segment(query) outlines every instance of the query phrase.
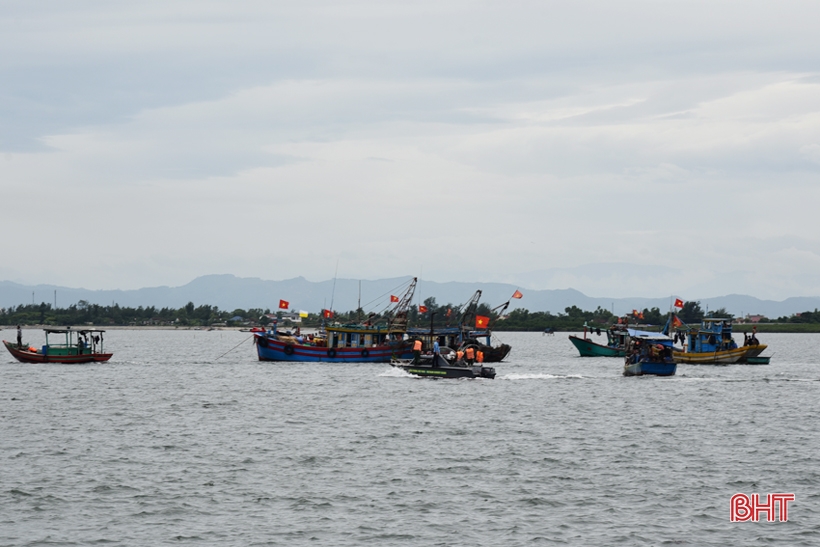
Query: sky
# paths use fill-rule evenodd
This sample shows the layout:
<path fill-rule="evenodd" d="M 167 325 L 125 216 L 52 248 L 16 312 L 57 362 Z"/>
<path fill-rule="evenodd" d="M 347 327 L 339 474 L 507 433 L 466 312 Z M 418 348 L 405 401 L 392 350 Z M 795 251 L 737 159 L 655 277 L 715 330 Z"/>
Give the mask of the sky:
<path fill-rule="evenodd" d="M 815 2 L 675 1 L 299 1 L 1 1 L 0 6 L 0 228 L 4 248 L 0 280 L 109 290 L 184 284 L 198 276 L 219 273 L 267 279 L 381 278 L 414 275 L 434 281 L 507 282 L 534 289 L 576 288 L 588 295 L 703 298 L 735 293 L 770 299 L 820 295 L 820 4 Z"/>

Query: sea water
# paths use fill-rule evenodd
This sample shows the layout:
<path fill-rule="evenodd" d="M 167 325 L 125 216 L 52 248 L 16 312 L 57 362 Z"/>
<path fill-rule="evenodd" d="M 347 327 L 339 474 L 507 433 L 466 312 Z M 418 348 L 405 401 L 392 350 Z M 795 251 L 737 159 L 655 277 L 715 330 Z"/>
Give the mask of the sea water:
<path fill-rule="evenodd" d="M 496 365 L 496 380 L 416 379 L 385 364 L 292 364 L 259 362 L 248 333 L 228 331 L 160 331 L 119 330 L 106 332 L 106 348 L 115 353 L 110 363 L 80 365 L 22 364 L 0 355 L 0 546 L 69 545 L 417 545 L 661 545 L 820 544 L 820 404 L 820 334 L 768 334 L 759 336 L 773 358 L 769 366 L 679 366 L 676 377 L 623 377 L 621 358 L 580 358 L 565 334 L 499 333 L 497 338 L 514 346 L 506 362 Z M 730 497 L 736 493 L 795 493 L 786 522 L 730 522 Z M 24 337 L 39 344 L 35 330 Z"/>

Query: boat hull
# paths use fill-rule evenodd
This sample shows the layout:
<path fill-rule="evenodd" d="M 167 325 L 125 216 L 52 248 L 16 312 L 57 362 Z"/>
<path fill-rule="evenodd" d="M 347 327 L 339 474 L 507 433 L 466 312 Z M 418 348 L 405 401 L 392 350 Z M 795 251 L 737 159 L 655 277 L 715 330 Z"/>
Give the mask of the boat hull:
<path fill-rule="evenodd" d="M 490 367 L 435 367 L 423 365 L 406 365 L 394 364 L 393 366 L 401 369 L 410 374 L 421 377 L 442 378 L 482 378 L 493 379 L 495 376 L 495 370 Z"/>
<path fill-rule="evenodd" d="M 624 364 L 624 376 L 637 376 L 646 375 L 669 376 L 675 375 L 677 366 L 675 362 L 639 362 L 635 363 Z"/>
<path fill-rule="evenodd" d="M 366 348 L 358 347 L 354 348 L 344 347 L 333 348 L 286 343 L 259 333 L 255 333 L 254 338 L 259 361 L 348 363 L 372 362 L 377 363 L 389 363 L 392 359 L 411 358 L 412 353 L 407 346 L 381 346 Z"/>
<path fill-rule="evenodd" d="M 747 350 L 745 354 L 738 362 L 742 364 L 744 363 L 748 364 L 752 364 L 752 360 L 756 359 L 768 347 L 766 344 L 756 344 L 758 345 L 743 346 L 743 348 Z M 753 363 L 756 364 L 761 364 L 759 363 Z"/>
<path fill-rule="evenodd" d="M 625 350 L 604 345 L 593 342 L 589 339 L 584 339 L 570 334 L 569 338 L 582 357 L 586 356 L 595 357 L 625 357 Z"/>
<path fill-rule="evenodd" d="M 673 357 L 676 363 L 681 364 L 732 364 L 736 363 L 747 355 L 748 347 L 733 348 L 734 349 L 711 352 L 673 352 Z"/>
<path fill-rule="evenodd" d="M 478 346 L 484 354 L 484 362 L 489 363 L 496 363 L 500 362 L 508 356 L 511 350 L 511 346 L 507 344 L 502 344 L 496 347 L 486 346 Z"/>
<path fill-rule="evenodd" d="M 498 346 L 494 347 L 482 344 L 467 344 L 460 347 L 463 352 L 466 348 L 471 347 L 476 351 L 481 351 L 484 356 L 484 362 L 489 363 L 496 363 L 500 362 L 507 357 L 511 350 L 511 346 L 506 344 L 502 344 Z"/>
<path fill-rule="evenodd" d="M 70 364 L 80 364 L 96 362 L 105 362 L 111 359 L 114 353 L 85 353 L 77 355 L 50 355 L 16 348 L 14 344 L 4 341 L 4 344 L 13 357 L 20 362 L 27 363 L 47 363 Z"/>

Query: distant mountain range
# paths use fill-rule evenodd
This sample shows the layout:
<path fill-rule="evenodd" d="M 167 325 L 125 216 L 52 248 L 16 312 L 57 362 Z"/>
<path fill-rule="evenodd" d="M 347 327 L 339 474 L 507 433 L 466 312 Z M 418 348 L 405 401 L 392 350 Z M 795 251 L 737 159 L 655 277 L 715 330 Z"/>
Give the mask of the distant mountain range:
<path fill-rule="evenodd" d="M 210 304 L 226 310 L 256 308 L 277 309 L 280 298 L 289 301 L 291 308 L 316 312 L 333 304 L 333 310 L 344 311 L 356 309 L 360 280 L 345 279 L 311 282 L 302 277 L 278 281 L 236 277 L 229 275 L 204 275 L 180 287 L 156 287 L 131 290 L 91 290 L 45 285 L 28 286 L 7 281 L 0 282 L 0 308 L 29 303 L 53 303 L 55 290 L 58 307 L 65 307 L 81 300 L 102 305 L 173 307 L 178 308 L 192 301 L 195 305 Z M 438 304 L 460 304 L 468 300 L 478 288 L 483 291 L 482 301 L 493 307 L 507 301 L 517 288 L 524 293 L 524 298 L 512 302 L 511 309 L 519 307 L 534 311 L 563 312 L 565 308 L 575 305 L 582 309 L 593 310 L 599 306 L 620 315 L 638 309 L 657 307 L 664 311 L 669 308 L 671 298 L 611 298 L 589 297 L 574 289 L 552 290 L 530 290 L 510 284 L 420 281 L 414 301 L 420 302 L 434 296 Z M 700 299 L 703 309 L 725 308 L 735 315 L 760 314 L 773 318 L 820 308 L 820 297 L 793 297 L 782 301 L 762 300 L 751 296 L 734 294 L 725 296 Z M 408 281 L 410 277 L 361 281 L 361 300 L 364 310 L 381 309 L 376 303 L 381 303 Z"/>

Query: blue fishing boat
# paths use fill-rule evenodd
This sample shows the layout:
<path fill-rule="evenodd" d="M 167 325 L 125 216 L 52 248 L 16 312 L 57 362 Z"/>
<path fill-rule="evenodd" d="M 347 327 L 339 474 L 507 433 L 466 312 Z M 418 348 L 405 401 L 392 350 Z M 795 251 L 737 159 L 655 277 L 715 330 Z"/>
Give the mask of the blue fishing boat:
<path fill-rule="evenodd" d="M 673 339 L 665 334 L 631 329 L 627 329 L 629 339 L 626 348 L 624 371 L 625 376 L 655 375 L 662 376 L 673 376 L 676 372 L 676 364 L 673 358 Z"/>
<path fill-rule="evenodd" d="M 299 332 L 280 331 L 275 322 L 270 330 L 253 333 L 259 361 L 312 362 L 346 363 L 357 362 L 379 362 L 388 363 L 392 360 L 412 357 L 411 342 L 404 339 L 407 328 L 407 319 L 410 303 L 418 280 L 413 278 L 403 295 L 391 311 L 386 314 L 385 324 L 373 324 L 369 321 L 359 324 L 335 324 L 327 325 L 316 334 L 303 335 Z"/>

